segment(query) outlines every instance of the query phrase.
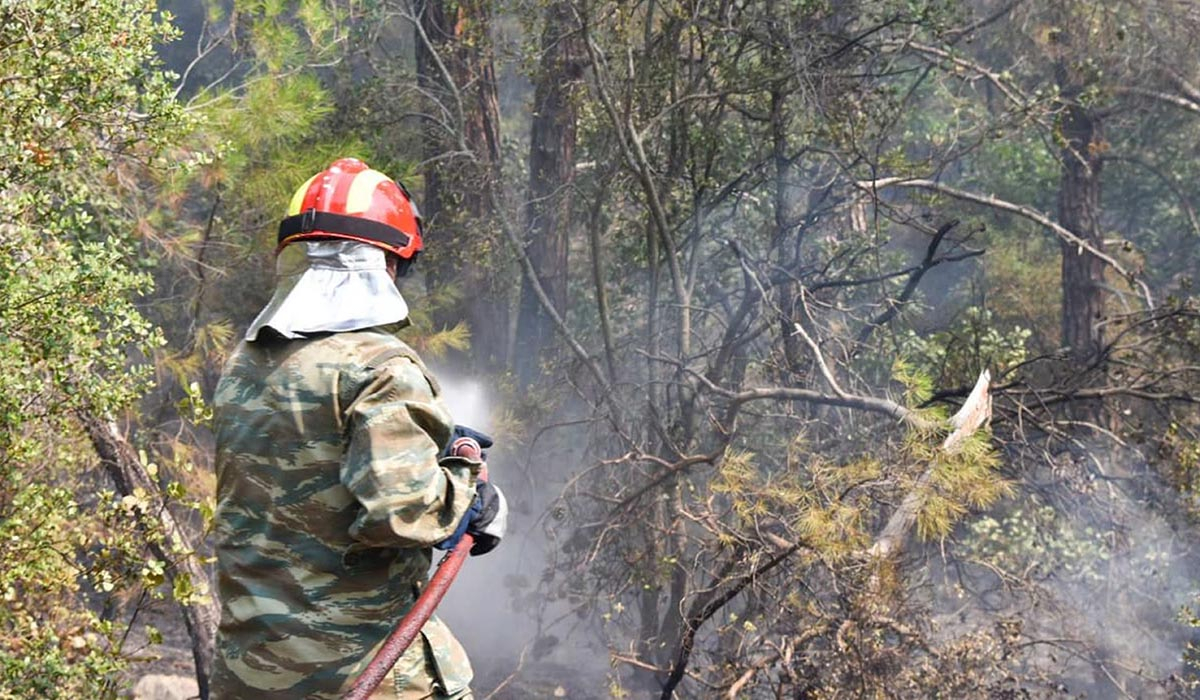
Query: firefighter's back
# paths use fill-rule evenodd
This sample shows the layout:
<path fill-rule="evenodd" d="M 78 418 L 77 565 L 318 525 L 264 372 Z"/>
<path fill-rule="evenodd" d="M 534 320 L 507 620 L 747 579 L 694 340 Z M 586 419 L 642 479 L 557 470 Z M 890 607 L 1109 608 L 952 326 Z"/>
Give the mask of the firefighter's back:
<path fill-rule="evenodd" d="M 338 697 L 339 689 L 408 608 L 430 565 L 429 549 L 364 547 L 349 536 L 360 507 L 340 479 L 348 409 L 371 381 L 370 359 L 384 354 L 403 358 L 412 352 L 392 336 L 373 330 L 299 340 L 267 339 L 241 344 L 230 358 L 215 395 L 218 488 L 215 530 L 222 609 L 213 685 L 218 698 L 281 698 Z"/>

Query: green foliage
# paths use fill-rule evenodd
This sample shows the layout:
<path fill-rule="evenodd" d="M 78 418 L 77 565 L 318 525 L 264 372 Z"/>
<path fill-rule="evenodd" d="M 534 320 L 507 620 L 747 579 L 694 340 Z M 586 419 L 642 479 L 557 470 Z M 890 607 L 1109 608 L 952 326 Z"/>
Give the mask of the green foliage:
<path fill-rule="evenodd" d="M 912 407 L 921 406 L 931 398 L 933 391 L 933 381 L 932 376 L 929 372 L 920 370 L 917 366 L 906 360 L 903 355 L 893 363 L 892 372 L 893 378 L 904 387 L 904 401 L 907 406 Z M 931 415 L 931 419 L 935 417 Z"/>
<path fill-rule="evenodd" d="M 1013 494 L 1013 485 L 997 474 L 999 460 L 990 441 L 990 435 L 987 430 L 968 438 L 951 454 L 939 454 L 930 466 L 930 476 L 927 493 L 917 520 L 917 533 L 925 539 L 940 539 L 946 537 L 970 509 L 982 510 Z"/>
<path fill-rule="evenodd" d="M 161 539 L 155 520 L 137 509 L 137 497 L 116 498 L 111 492 L 100 492 L 86 508 L 79 505 L 76 489 L 31 481 L 16 489 L 0 523 L 0 598 L 5 602 L 0 615 L 0 698 L 45 698 L 113 697 L 127 663 L 123 646 L 126 629 L 120 621 L 111 619 L 111 611 L 122 608 L 143 589 L 163 598 L 165 563 L 145 557 L 146 539 Z"/>
<path fill-rule="evenodd" d="M 159 16 L 153 2 L 138 0 L 98 0 L 86 3 L 41 0 L 6 5 L 0 30 L 0 91 L 7 111 L 0 138 L 0 308 L 0 532 L 0 590 L 7 604 L 0 608 L 0 697 L 112 697 L 123 662 L 120 627 L 98 618 L 91 605 L 103 600 L 117 601 L 142 582 L 128 560 L 142 556 L 138 524 L 130 519 L 110 520 L 80 505 L 81 498 L 95 499 L 93 477 L 80 468 L 95 462 L 74 418 L 80 412 L 106 417 L 120 416 L 150 385 L 152 368 L 144 361 L 163 338 L 139 312 L 134 301 L 151 289 L 150 279 L 136 264 L 122 201 L 129 168 L 157 162 L 160 150 L 184 134 L 189 125 L 154 57 L 154 46 L 175 36 L 167 16 Z M 103 552 L 124 551 L 118 559 Z"/>
<path fill-rule="evenodd" d="M 992 350 L 1002 359 L 1006 356 L 1016 363 L 1017 335 L 1028 331 L 1027 351 L 1034 355 L 1057 348 L 1060 334 L 1062 289 L 1059 269 L 1045 262 L 1054 259 L 1060 254 L 1056 242 L 1032 235 L 1019 228 L 1001 240 L 996 240 L 990 250 L 986 269 L 987 317 L 993 325 L 1010 334 L 1008 349 L 996 345 Z"/>
<path fill-rule="evenodd" d="M 161 121 L 177 118 L 179 109 L 170 101 L 168 78 L 154 68 L 154 43 L 169 40 L 175 35 L 168 18 L 157 18 L 155 4 L 144 0 L 99 0 L 85 4 L 48 0 L 33 0 L 6 6 L 0 30 L 0 65 L 5 69 L 0 88 L 7 114 L 5 128 L 0 137 L 0 189 L 33 184 L 59 186 L 54 193 L 71 194 L 73 202 L 89 198 L 72 180 L 78 171 L 105 165 L 111 154 L 142 146 L 146 139 L 162 141 L 165 133 L 153 127 Z"/>
<path fill-rule="evenodd" d="M 1104 580 L 1104 565 L 1112 555 L 1111 538 L 1102 537 L 1092 526 L 1079 527 L 1050 506 L 1028 501 L 999 516 L 986 515 L 971 523 L 964 544 L 972 555 L 1006 572 L 1039 580 L 1052 576 L 1058 578 L 1096 584 Z"/>
<path fill-rule="evenodd" d="M 1192 518 L 1200 517 L 1200 442 L 1192 432 L 1178 422 L 1171 421 L 1165 430 L 1158 445 L 1159 457 L 1173 486 L 1180 493 L 1189 514 Z"/>
<path fill-rule="evenodd" d="M 909 374 L 896 378 L 907 386 L 906 402 L 915 405 L 923 404 L 931 395 L 934 382 L 939 386 L 970 386 L 982 368 L 990 368 L 994 376 L 1000 376 L 1020 366 L 1028 357 L 1027 344 L 1033 332 L 1018 325 L 1005 330 L 997 321 L 996 316 L 990 309 L 970 307 L 946 328 L 930 333 L 918 333 L 912 330 L 906 330 L 899 334 L 897 340 L 901 356 L 909 358 L 921 371 L 916 374 L 925 379 L 914 379 Z"/>
<path fill-rule="evenodd" d="M 97 645 L 98 635 L 90 633 L 62 639 L 50 629 L 31 622 L 23 632 L 20 647 L 0 649 L 0 700 L 23 700 L 34 697 L 49 700 L 71 700 L 82 697 L 107 697 L 112 695 L 111 681 L 123 668 L 102 644 Z"/>
<path fill-rule="evenodd" d="M 83 407 L 107 414 L 126 406 L 146 388 L 150 368 L 142 365 L 128 369 L 127 348 L 136 343 L 147 349 L 161 341 L 158 335 L 137 312 L 130 299 L 149 289 L 148 276 L 130 270 L 118 241 L 94 242 L 71 240 L 69 227 L 91 217 L 67 214 L 56 219 L 64 228 L 49 235 L 30 226 L 10 226 L 0 246 L 0 296 L 6 308 L 0 322 L 0 351 L 6 370 L 5 388 L 0 397 L 4 407 L 0 419 L 9 428 L 0 439 L 0 455 L 10 455 L 18 446 L 8 442 L 20 437 L 19 427 L 31 419 L 55 417 Z M 56 390 L 49 404 L 34 399 L 47 384 Z"/>

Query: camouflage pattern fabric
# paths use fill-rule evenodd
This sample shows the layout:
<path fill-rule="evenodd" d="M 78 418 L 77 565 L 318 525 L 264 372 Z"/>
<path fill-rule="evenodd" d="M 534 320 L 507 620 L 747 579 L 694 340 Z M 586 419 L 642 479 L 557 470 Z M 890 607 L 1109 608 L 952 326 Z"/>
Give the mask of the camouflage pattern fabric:
<path fill-rule="evenodd" d="M 366 330 L 299 340 L 265 339 L 240 345 L 227 363 L 215 395 L 216 464 L 218 481 L 215 529 L 221 615 L 212 681 L 213 700 L 340 698 L 414 600 L 431 564 L 431 545 L 450 535 L 469 507 L 480 463 L 460 458 L 436 458 L 452 432 L 453 420 L 440 402 L 438 386 L 410 348 L 383 330 Z M 472 671 L 461 647 L 444 624 L 432 618 L 377 697 L 416 698 L 466 698 Z"/>

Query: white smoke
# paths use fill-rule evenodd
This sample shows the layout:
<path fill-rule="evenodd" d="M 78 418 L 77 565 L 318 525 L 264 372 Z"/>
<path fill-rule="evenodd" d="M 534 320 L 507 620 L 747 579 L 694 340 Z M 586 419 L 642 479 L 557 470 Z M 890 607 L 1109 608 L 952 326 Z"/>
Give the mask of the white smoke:
<path fill-rule="evenodd" d="M 457 424 L 464 425 L 488 434 L 495 424 L 495 418 L 490 406 L 493 402 L 487 391 L 479 381 L 439 373 L 438 379 L 442 389 L 442 398 Z"/>
<path fill-rule="evenodd" d="M 1116 449 L 1110 444 L 1090 444 L 1080 450 L 1024 463 L 1026 490 L 1014 500 L 1000 504 L 993 513 L 976 515 L 961 553 L 1009 573 L 1003 581 L 982 569 L 972 575 L 952 564 L 933 577 L 946 583 L 938 625 L 947 636 L 1004 619 L 1017 634 L 1025 662 L 1056 679 L 1071 696 L 1081 693 L 1091 697 L 1174 697 L 1176 680 L 1188 673 L 1182 654 L 1193 631 L 1180 620 L 1179 610 L 1196 602 L 1198 573 L 1184 516 L 1168 507 L 1167 487 L 1136 449 Z M 990 537 L 996 548 L 984 547 Z M 964 586 L 975 594 L 964 595 Z"/>
<path fill-rule="evenodd" d="M 497 444 L 487 452 L 491 481 L 505 493 L 510 507 L 508 530 L 501 545 L 488 556 L 468 560 L 437 611 L 464 646 L 477 673 L 473 688 L 477 698 L 599 697 L 609 668 L 607 652 L 581 633 L 571 634 L 578 621 L 563 602 L 545 601 L 536 590 L 557 545 L 547 538 L 544 526 L 548 507 L 556 500 L 579 457 L 558 446 L 552 436 L 539 438 L 536 455 L 507 435 L 494 432 L 503 427 L 498 395 L 482 382 L 439 368 L 435 372 L 443 391 L 443 399 L 456 422 L 491 435 Z M 578 446 L 577 440 L 562 439 L 561 443 Z M 504 685 L 499 692 L 489 695 L 499 685 Z"/>

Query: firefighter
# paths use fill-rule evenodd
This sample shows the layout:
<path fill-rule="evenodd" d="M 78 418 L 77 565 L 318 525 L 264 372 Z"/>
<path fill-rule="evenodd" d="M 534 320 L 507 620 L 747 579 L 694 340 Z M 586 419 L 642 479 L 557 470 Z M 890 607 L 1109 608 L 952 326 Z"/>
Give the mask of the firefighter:
<path fill-rule="evenodd" d="M 507 510 L 499 490 L 479 477 L 482 461 L 448 453 L 451 441 L 466 434 L 489 446 L 487 438 L 457 428 L 442 402 L 438 384 L 413 350 L 393 335 L 407 323 L 408 307 L 396 284 L 422 250 L 421 219 L 405 188 L 356 159 L 343 157 L 297 189 L 279 229 L 276 290 L 226 364 L 215 394 L 217 497 L 215 530 L 220 618 L 211 688 L 214 700 L 340 698 L 416 598 L 430 568 L 433 547 L 449 548 L 465 530 L 477 537 L 472 554 L 490 552 L 502 536 Z M 472 670 L 463 649 L 443 623 L 433 617 L 373 698 L 469 698 Z"/>

